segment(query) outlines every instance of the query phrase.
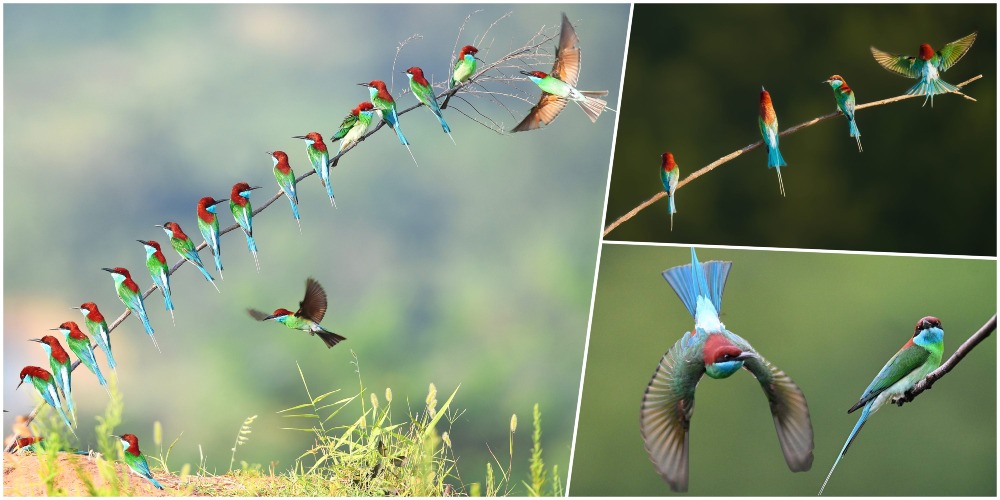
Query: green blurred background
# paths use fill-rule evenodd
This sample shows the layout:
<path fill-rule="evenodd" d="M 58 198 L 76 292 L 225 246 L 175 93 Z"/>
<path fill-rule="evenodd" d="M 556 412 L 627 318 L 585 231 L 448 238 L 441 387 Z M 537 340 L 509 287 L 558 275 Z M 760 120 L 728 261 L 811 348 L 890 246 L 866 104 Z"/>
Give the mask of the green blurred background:
<path fill-rule="evenodd" d="M 578 109 L 567 108 L 560 119 L 542 131 L 502 136 L 446 109 L 458 147 L 452 145 L 428 111 L 416 110 L 400 118 L 420 165 L 417 169 L 391 131 L 382 131 L 343 159 L 331 175 L 340 209 L 332 209 L 315 175 L 300 183 L 301 235 L 284 198 L 254 219 L 262 269 L 258 276 L 241 233 L 222 236 L 225 273 L 221 296 L 187 264 L 172 279 L 177 325 L 172 327 L 158 291 L 145 302 L 163 353 L 158 354 L 137 320 L 129 317 L 112 337 L 125 404 L 125 422 L 119 429 L 150 443 L 154 420 L 162 421 L 166 442 L 184 433 L 171 455 L 172 466 L 197 462 L 201 444 L 210 470 L 225 471 L 236 432 L 247 415 L 259 414 L 249 443 L 238 450 L 237 459 L 285 470 L 312 442 L 311 436 L 279 429 L 302 423 L 281 418 L 276 412 L 306 401 L 296 361 L 316 394 L 339 388 L 345 396 L 358 391 L 351 353 L 357 353 L 364 383 L 380 396 L 391 386 L 396 403 L 419 410 L 432 381 L 443 395 L 462 385 L 453 407 L 467 410 L 450 432 L 464 482 L 482 481 L 489 445 L 504 450 L 512 412 L 529 424 L 532 404 L 541 403 L 546 461 L 567 471 L 615 116 L 609 113 L 592 125 Z M 404 46 L 396 66 L 394 92 L 401 107 L 413 105 L 402 69 L 418 64 L 434 82 L 446 80 L 460 24 L 472 13 L 457 45 L 472 43 L 502 14 L 512 13 L 489 32 L 478 56 L 489 63 L 523 44 L 545 25 L 555 35 L 563 9 L 576 25 L 585 56 L 580 86 L 618 93 L 629 9 L 627 5 L 478 5 L 4 5 L 4 408 L 13 413 L 27 413 L 34 400 L 28 390 L 14 391 L 21 366 L 47 363 L 39 346 L 25 341 L 80 315 L 68 308 L 93 299 L 111 320 L 123 310 L 104 266 L 127 266 L 143 289 L 151 285 L 138 239 L 167 240 L 155 224 L 176 219 L 196 243 L 195 204 L 201 196 L 228 197 L 231 185 L 242 180 L 265 187 L 252 197 L 256 206 L 277 191 L 267 150 L 285 149 L 299 175 L 309 170 L 302 141 L 290 137 L 316 130 L 327 136 L 351 108 L 369 96 L 356 82 L 390 78 L 396 46 L 414 32 L 424 36 Z M 249 319 L 244 308 L 295 307 L 309 275 L 318 278 L 330 296 L 325 326 L 350 338 L 330 351 L 315 337 Z M 102 412 L 108 398 L 91 375 L 79 370 L 74 386 L 83 445 L 92 444 L 94 416 Z M 530 109 L 529 103 L 503 98 L 517 118 L 485 99 L 473 99 L 476 108 L 510 128 Z M 531 429 L 523 424 L 515 442 L 515 485 L 526 474 Z M 539 90 L 526 79 L 515 87 L 534 103 Z M 224 203 L 220 212 L 225 227 L 233 223 Z M 470 106 L 456 99 L 450 105 L 471 113 Z"/>
<path fill-rule="evenodd" d="M 743 371 L 726 380 L 701 379 L 690 431 L 690 495 L 815 496 L 859 415 L 845 413 L 892 355 L 911 337 L 915 323 L 926 314 L 940 317 L 945 331 L 945 357 L 996 313 L 996 261 L 699 248 L 699 260 L 730 260 L 733 264 L 723 302 L 722 319 L 728 328 L 749 341 L 762 355 L 794 379 L 808 399 L 815 436 L 814 462 L 810 472 L 790 473 L 780 451 L 768 405 L 757 381 Z M 694 322 L 659 272 L 691 261 L 689 248 L 603 245 L 570 491 L 571 495 L 663 495 L 671 493 L 647 457 L 639 430 L 639 412 L 642 396 L 660 358 Z M 996 336 L 987 339 L 929 391 L 903 407 L 887 406 L 872 416 L 830 480 L 827 495 L 958 496 L 996 496 Z"/>
<path fill-rule="evenodd" d="M 842 75 L 854 90 L 859 104 L 901 95 L 917 81 L 892 74 L 876 64 L 868 48 L 872 45 L 889 52 L 914 55 L 920 43 L 930 43 L 935 49 L 978 30 L 978 39 L 963 59 L 942 76 L 954 85 L 981 73 L 984 77 L 964 89 L 977 103 L 954 96 L 939 96 L 932 107 L 914 99 L 857 112 L 864 152 L 859 154 L 843 117 L 820 123 L 780 139 L 781 150 L 789 166 L 782 169 L 787 199 L 780 196 L 776 172 L 766 168 L 766 153 L 762 148 L 738 157 L 679 190 L 673 232 L 663 199 L 607 235 L 615 241 L 647 241 L 996 256 L 997 233 L 996 5 L 851 5 L 636 5 L 607 213 L 608 224 L 663 189 L 658 177 L 659 154 L 672 150 L 684 176 L 760 138 L 757 120 L 761 84 L 770 91 L 782 130 L 836 110 L 832 89 L 822 81 L 835 73 Z"/>

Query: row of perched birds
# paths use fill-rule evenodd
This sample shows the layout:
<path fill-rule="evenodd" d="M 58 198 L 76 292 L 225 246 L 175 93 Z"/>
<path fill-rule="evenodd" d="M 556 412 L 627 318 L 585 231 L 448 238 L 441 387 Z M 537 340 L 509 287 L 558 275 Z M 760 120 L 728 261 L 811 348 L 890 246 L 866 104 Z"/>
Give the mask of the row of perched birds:
<path fill-rule="evenodd" d="M 961 94 L 959 88 L 942 80 L 939 75 L 954 65 L 968 52 L 976 38 L 977 31 L 948 44 L 936 53 L 929 44 L 920 44 L 918 56 L 897 55 L 882 51 L 872 46 L 870 50 L 877 63 L 887 70 L 905 77 L 918 79 L 917 83 L 906 91 L 905 95 L 925 96 L 924 106 L 929 101 L 933 104 L 933 95 L 952 93 Z M 778 145 L 779 138 L 778 123 L 770 95 L 763 87 L 760 94 L 760 115 L 758 119 L 759 129 L 768 153 L 768 168 L 776 168 L 781 195 L 785 195 L 780 168 L 787 165 L 780 152 Z M 858 150 L 862 151 L 860 133 L 855 120 L 856 97 L 853 91 L 842 76 L 836 74 L 823 81 L 832 87 L 837 106 L 847 119 L 849 127 L 849 135 L 857 140 Z M 673 216 L 676 212 L 674 195 L 680 178 L 680 171 L 671 152 L 661 154 L 660 178 L 668 199 L 668 213 L 671 219 L 671 231 L 673 224 Z"/>
<path fill-rule="evenodd" d="M 33 386 L 47 404 L 54 408 L 75 437 L 76 415 L 72 397 L 71 372 L 82 362 L 111 395 L 107 382 L 97 364 L 94 346 L 75 322 L 69 321 L 57 328 L 78 360 L 74 365 L 57 338 L 49 335 L 33 341 L 40 342 L 48 357 L 51 372 L 37 366 L 25 366 L 20 373 L 18 388 L 25 382 Z M 593 123 L 607 106 L 598 96 L 606 95 L 608 91 L 580 91 L 575 88 L 580 68 L 580 52 L 575 31 L 563 13 L 560 37 L 552 73 L 521 71 L 543 91 L 540 101 L 511 132 L 531 130 L 552 122 L 569 100 L 576 101 Z M 394 130 L 400 142 L 409 149 L 409 144 L 400 127 L 396 103 L 381 79 L 359 84 L 368 88 L 370 100 L 359 104 L 346 115 L 330 140 L 340 141 L 339 150 L 331 162 L 329 150 L 318 131 L 294 138 L 304 140 L 309 161 L 326 190 L 332 206 L 336 207 L 329 171 L 346 151 L 365 137 L 376 113 Z M 347 338 L 319 326 L 327 307 L 326 293 L 315 279 L 306 280 L 306 293 L 296 312 L 281 307 L 270 314 L 248 308 L 250 316 L 260 321 L 274 320 L 288 327 L 319 336 L 329 348 Z M 442 111 L 458 87 L 470 81 L 476 71 L 478 48 L 467 44 L 460 50 L 449 81 L 447 98 L 441 106 L 421 68 L 414 66 L 406 70 L 412 94 L 433 112 L 445 133 L 451 138 L 451 130 L 444 118 Z M 112 275 L 119 299 L 141 322 L 155 347 L 159 350 L 144 304 L 142 291 L 125 267 L 103 268 Z M 216 270 L 223 277 L 219 220 L 216 207 L 225 200 L 203 196 L 196 205 L 197 227 L 213 256 Z M 239 182 L 231 187 L 229 206 L 234 219 L 243 232 L 259 273 L 260 267 L 252 226 L 253 211 L 250 201 L 251 192 L 261 187 Z M 145 248 L 147 269 L 154 284 L 161 292 L 166 310 L 174 321 L 174 307 L 170 292 L 171 271 L 159 243 L 154 240 L 137 240 Z M 202 262 L 196 246 L 176 221 L 156 225 L 163 229 L 178 255 L 198 269 L 204 278 L 218 291 L 214 278 Z M 112 354 L 109 325 L 94 302 L 86 302 L 77 308 L 83 313 L 86 325 L 113 371 L 117 368 Z M 272 151 L 273 173 L 281 191 L 289 200 L 293 215 L 301 232 L 295 176 L 285 151 Z M 149 480 L 157 488 L 164 488 L 153 478 L 134 434 L 122 434 L 121 439 L 126 463 L 133 472 Z M 42 444 L 41 437 L 15 437 L 14 448 L 30 450 Z M 64 398 L 69 417 L 61 405 Z"/>

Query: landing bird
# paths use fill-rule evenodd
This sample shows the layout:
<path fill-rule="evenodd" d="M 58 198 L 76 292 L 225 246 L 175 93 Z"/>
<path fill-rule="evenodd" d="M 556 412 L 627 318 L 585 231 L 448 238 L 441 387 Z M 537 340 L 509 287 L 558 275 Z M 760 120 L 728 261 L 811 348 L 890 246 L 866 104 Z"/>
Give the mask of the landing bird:
<path fill-rule="evenodd" d="M 395 102 L 393 98 L 387 90 L 384 82 L 380 80 L 374 80 L 368 83 L 359 83 L 358 85 L 367 87 L 369 89 L 370 99 L 374 107 L 380 114 L 383 121 L 395 131 L 400 141 L 407 149 L 416 166 L 417 162 L 413 156 L 409 146 L 409 142 L 402 133 L 400 126 Z"/>
<path fill-rule="evenodd" d="M 458 84 L 468 81 L 476 71 L 477 60 L 481 60 L 476 55 L 479 50 L 475 47 L 471 45 L 466 45 L 461 48 L 454 66 L 451 78 L 449 82 L 449 90 L 454 88 Z M 451 93 L 446 96 L 445 101 L 441 104 L 441 109 L 446 109 L 449 102 L 454 93 Z"/>
<path fill-rule="evenodd" d="M 580 91 L 575 88 L 578 82 L 581 64 L 581 51 L 578 46 L 579 40 L 572 25 L 563 13 L 559 45 L 556 52 L 555 62 L 549 75 L 540 71 L 519 71 L 525 75 L 543 91 L 540 101 L 518 125 L 513 128 L 511 132 L 526 131 L 536 129 L 553 121 L 566 105 L 568 99 L 576 102 L 592 122 L 594 123 L 607 106 L 607 102 L 596 97 L 608 95 L 608 90 L 598 91 Z"/>
<path fill-rule="evenodd" d="M 673 225 L 673 216 L 676 212 L 675 201 L 675 193 L 680 175 L 680 170 L 675 161 L 672 153 L 666 152 L 661 155 L 662 161 L 660 175 L 664 189 L 667 193 L 668 203 L 668 211 L 671 221 L 671 232 Z"/>
<path fill-rule="evenodd" d="M 778 121 L 772 103 L 770 95 L 762 86 L 760 97 L 760 106 L 759 127 L 763 140 L 768 152 L 768 168 L 776 168 L 779 181 L 779 186 L 782 196 L 785 196 L 780 170 L 780 166 L 787 166 L 780 152 L 778 144 L 779 140 L 778 125 Z"/>
<path fill-rule="evenodd" d="M 223 266 L 221 260 L 221 249 L 220 232 L 216 205 L 226 200 L 217 200 L 210 196 L 201 198 L 197 204 L 197 225 L 206 243 L 213 255 L 216 268 L 220 275 L 220 279 L 224 279 L 223 272 Z"/>
<path fill-rule="evenodd" d="M 125 306 L 142 322 L 146 332 L 150 337 L 159 352 L 160 350 L 154 336 L 153 329 L 150 324 L 145 309 L 142 294 L 138 286 L 131 278 L 129 271 L 124 268 L 119 267 L 115 268 L 102 268 L 111 274 L 115 283 L 118 296 Z"/>
<path fill-rule="evenodd" d="M 922 44 L 919 48 L 919 55 L 915 57 L 888 53 L 871 46 L 870 49 L 877 63 L 887 70 L 906 77 L 919 79 L 918 83 L 906 91 L 906 95 L 925 95 L 924 105 L 930 100 L 933 108 L 933 95 L 953 92 L 961 94 L 958 87 L 947 83 L 940 79 L 940 74 L 950 68 L 962 58 L 972 46 L 976 38 L 977 32 L 973 33 L 953 42 L 947 44 L 939 51 L 935 52 L 929 44 Z"/>
<path fill-rule="evenodd" d="M 832 86 L 838 109 L 844 114 L 848 121 L 849 125 L 850 136 L 856 138 L 859 150 L 861 153 L 860 133 L 856 124 L 855 117 L 855 94 L 843 78 L 839 75 L 834 75 L 824 82 Z"/>
<path fill-rule="evenodd" d="M 84 316 L 86 326 L 100 348 L 105 352 L 109 366 L 116 371 L 116 363 L 113 357 L 110 341 L 110 331 L 106 321 L 95 303 L 91 302 L 85 302 L 80 307 L 74 308 L 80 311 Z"/>
<path fill-rule="evenodd" d="M 59 327 L 51 330 L 60 331 L 63 335 L 70 350 L 75 354 L 82 364 L 88 368 L 97 378 L 99 383 L 104 387 L 110 398 L 111 394 L 108 385 L 97 364 L 95 354 L 90 339 L 79 328 L 76 322 L 71 321 L 62 323 Z"/>
<path fill-rule="evenodd" d="M 123 448 L 123 458 L 126 464 L 133 473 L 146 479 L 152 483 L 152 485 L 158 489 L 163 490 L 163 486 L 155 480 L 151 472 L 146 459 L 139 449 L 137 436 L 130 434 L 124 434 L 120 436 L 112 435 L 120 440 Z"/>
<path fill-rule="evenodd" d="M 662 273 L 695 320 L 695 328 L 683 336 L 661 359 L 646 390 L 642 404 L 640 424 L 646 450 L 657 471 L 674 491 L 686 491 L 688 484 L 688 432 L 693 411 L 695 390 L 702 374 L 718 380 L 729 376 L 744 367 L 756 377 L 768 399 L 778 438 L 787 464 L 793 472 L 808 471 L 812 465 L 813 435 L 806 399 L 800 390 L 786 374 L 765 360 L 742 338 L 726 329 L 720 320 L 721 299 L 731 262 L 711 261 L 701 264 L 692 247 L 692 264 L 670 268 Z M 733 450 L 723 450 L 729 459 Z"/>
<path fill-rule="evenodd" d="M 280 308 L 269 314 L 251 308 L 247 310 L 251 317 L 259 321 L 263 321 L 272 319 L 281 323 L 290 328 L 308 332 L 312 335 L 318 335 L 326 344 L 330 348 L 347 338 L 322 328 L 319 324 L 325 314 L 327 307 L 327 299 L 325 291 L 316 280 L 309 278 L 306 282 L 306 291 L 304 299 L 300 303 L 299 309 L 293 313 L 286 309 Z"/>
<path fill-rule="evenodd" d="M 67 407 L 75 423 L 77 420 L 72 395 L 72 368 L 69 356 L 55 336 L 47 335 L 39 339 L 30 339 L 31 341 L 40 343 L 47 354 L 52 371 L 54 386 L 58 388 L 66 399 Z"/>
<path fill-rule="evenodd" d="M 252 190 L 260 189 L 260 187 L 251 187 L 246 181 L 235 184 L 232 188 L 230 202 L 230 208 L 234 218 L 246 236 L 247 244 L 249 250 L 253 256 L 258 273 L 260 272 L 260 268 L 257 253 L 257 248 L 253 238 L 252 222 L 253 210 L 249 198 Z"/>
<path fill-rule="evenodd" d="M 169 277 L 170 279 L 169 266 L 158 242 L 151 240 L 136 240 L 144 246 L 146 253 L 146 265 L 153 281 L 164 297 L 165 307 L 171 315 L 172 322 L 176 324 L 174 320 L 174 306 L 171 299 Z"/>
<path fill-rule="evenodd" d="M 847 411 L 851 413 L 862 407 L 861 416 L 851 432 L 820 490 L 821 496 L 835 468 L 869 417 L 887 402 L 893 402 L 940 365 L 943 352 L 943 333 L 940 320 L 932 315 L 918 320 L 912 338 L 890 359 L 863 393 L 859 401 Z"/>
<path fill-rule="evenodd" d="M 413 66 L 403 72 L 408 76 L 411 90 L 414 96 L 432 112 L 438 120 L 443 130 L 449 137 L 453 143 L 457 145 L 452 137 L 450 128 L 443 117 L 440 106 L 438 105 L 433 89 L 428 81 L 427 81 L 421 68 Z"/>
<path fill-rule="evenodd" d="M 58 392 L 53 381 L 53 375 L 47 371 L 37 366 L 26 366 L 21 371 L 19 377 L 20 381 L 16 389 L 26 382 L 32 385 L 49 405 L 55 408 L 73 435 L 77 436 L 69 419 L 62 408 Z"/>
<path fill-rule="evenodd" d="M 314 169 L 327 191 L 332 206 L 336 207 L 332 186 L 330 182 L 329 161 L 329 155 L 327 147 L 323 140 L 321 135 L 317 132 L 311 132 L 303 136 L 294 136 L 293 138 L 305 140 L 307 155 Z"/>
<path fill-rule="evenodd" d="M 194 244 L 177 223 L 169 221 L 159 225 L 155 225 L 155 227 L 160 227 L 169 237 L 171 245 L 180 256 L 185 260 L 189 262 L 199 270 L 203 276 L 217 291 L 221 293 L 214 281 L 214 279 L 204 266 Z"/>
<path fill-rule="evenodd" d="M 298 209 L 298 200 L 296 190 L 296 178 L 294 172 L 290 166 L 287 154 L 282 151 L 274 151 L 266 153 L 272 157 L 274 165 L 273 170 L 275 178 L 280 188 L 288 199 L 291 205 L 293 215 L 298 225 L 301 234 L 301 228 L 300 217 Z"/>
<path fill-rule="evenodd" d="M 375 111 L 374 107 L 371 102 L 366 101 L 361 103 L 356 107 L 347 115 L 343 119 L 337 132 L 331 137 L 331 141 L 340 141 L 337 157 L 333 162 L 332 166 L 336 166 L 342 153 L 348 148 L 361 140 L 371 124 Z"/>

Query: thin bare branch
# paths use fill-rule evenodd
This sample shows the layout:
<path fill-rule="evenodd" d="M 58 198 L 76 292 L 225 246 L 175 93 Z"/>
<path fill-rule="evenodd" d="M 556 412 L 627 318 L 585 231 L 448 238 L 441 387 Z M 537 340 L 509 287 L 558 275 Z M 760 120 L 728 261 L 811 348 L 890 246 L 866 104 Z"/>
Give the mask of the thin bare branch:
<path fill-rule="evenodd" d="M 893 402 L 899 406 L 912 401 L 920 394 L 925 391 L 930 389 L 935 382 L 954 369 L 957 364 L 973 349 L 986 338 L 995 331 L 997 323 L 997 316 L 995 313 L 985 324 L 960 346 L 948 360 L 935 370 L 924 377 L 902 396 Z"/>
<path fill-rule="evenodd" d="M 763 141 L 758 141 L 722 157 L 694 172 L 679 182 L 675 191 L 680 189 L 691 181 L 732 160 L 745 153 L 753 150 L 763 145 Z M 629 220 L 641 211 L 667 195 L 666 191 L 661 191 L 640 204 L 610 224 L 605 228 L 602 236 L 606 237 L 609 233 L 623 223 Z M 817 123 L 843 115 L 840 110 L 812 119 L 789 128 L 781 132 L 778 136 L 786 136 Z M 902 95 L 856 106 L 855 111 L 888 104 L 920 96 L 912 95 Z M 960 88 L 983 77 L 981 74 L 957 85 Z M 958 92 L 961 96 L 971 99 L 967 96 Z"/>

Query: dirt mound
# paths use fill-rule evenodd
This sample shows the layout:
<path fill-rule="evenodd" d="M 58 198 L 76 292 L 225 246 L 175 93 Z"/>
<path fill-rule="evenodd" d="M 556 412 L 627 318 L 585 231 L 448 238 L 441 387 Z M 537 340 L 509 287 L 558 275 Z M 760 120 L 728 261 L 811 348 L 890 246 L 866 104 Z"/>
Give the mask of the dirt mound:
<path fill-rule="evenodd" d="M 3 496 L 46 496 L 46 481 L 42 478 L 43 468 L 38 457 L 32 454 L 15 454 L 5 453 L 3 461 Z M 97 458 L 60 453 L 56 466 L 57 471 L 53 486 L 59 494 L 73 496 L 89 496 L 92 494 L 80 476 L 88 478 L 93 484 L 94 488 L 107 488 L 108 484 L 98 471 Z M 173 496 L 169 490 L 177 481 L 176 477 L 155 475 L 156 479 L 162 483 L 168 490 L 162 491 L 155 488 L 145 479 L 129 473 L 128 477 L 129 485 L 123 487 L 134 495 L 141 496 Z M 120 475 L 126 466 L 122 464 L 114 464 Z"/>

